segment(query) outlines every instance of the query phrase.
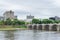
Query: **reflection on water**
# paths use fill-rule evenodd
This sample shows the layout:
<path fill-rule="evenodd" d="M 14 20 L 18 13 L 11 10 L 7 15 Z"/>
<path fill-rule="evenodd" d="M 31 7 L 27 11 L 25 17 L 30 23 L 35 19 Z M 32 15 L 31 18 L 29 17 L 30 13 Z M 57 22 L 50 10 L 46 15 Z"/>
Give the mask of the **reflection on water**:
<path fill-rule="evenodd" d="M 50 32 L 46 31 L 34 30 L 21 30 L 17 31 L 0 31 L 0 40 L 59 40 L 60 38 L 60 33 L 58 32 Z"/>
<path fill-rule="evenodd" d="M 14 40 L 14 31 L 7 31 L 6 30 L 5 35 L 6 40 Z"/>

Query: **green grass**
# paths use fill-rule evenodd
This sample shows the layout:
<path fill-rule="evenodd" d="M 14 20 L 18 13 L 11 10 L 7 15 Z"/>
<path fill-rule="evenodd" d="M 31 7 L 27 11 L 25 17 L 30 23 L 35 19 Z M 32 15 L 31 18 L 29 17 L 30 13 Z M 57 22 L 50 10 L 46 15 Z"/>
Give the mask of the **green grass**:
<path fill-rule="evenodd" d="M 17 29 L 21 30 L 24 30 L 28 28 L 0 28 L 0 31 L 12 30 L 19 30 Z"/>
<path fill-rule="evenodd" d="M 0 28 L 0 30 L 3 30 L 1 31 L 6 30 L 17 30 L 14 28 Z"/>
<path fill-rule="evenodd" d="M 11 30 L 16 30 L 18 29 L 23 30 L 28 28 L 25 26 L 13 26 L 15 27 L 11 26 L 8 26 L 0 28 L 0 31 Z"/>

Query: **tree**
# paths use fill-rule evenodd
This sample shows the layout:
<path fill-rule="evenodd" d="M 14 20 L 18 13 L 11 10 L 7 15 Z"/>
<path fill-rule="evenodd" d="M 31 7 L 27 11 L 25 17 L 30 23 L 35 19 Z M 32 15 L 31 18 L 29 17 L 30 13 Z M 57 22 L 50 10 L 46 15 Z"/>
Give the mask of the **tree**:
<path fill-rule="evenodd" d="M 38 24 L 40 23 L 39 19 L 34 19 L 33 18 L 32 23 L 37 24 Z"/>
<path fill-rule="evenodd" d="M 26 23 L 24 21 L 20 21 L 20 25 L 24 25 Z"/>
<path fill-rule="evenodd" d="M 0 20 L 0 25 L 3 25 L 4 23 L 4 21 L 2 20 Z"/>
<path fill-rule="evenodd" d="M 54 23 L 60 23 L 60 20 L 54 20 Z"/>
<path fill-rule="evenodd" d="M 15 19 L 12 21 L 12 25 L 22 25 L 26 23 L 24 21 L 20 21 L 20 20 Z"/>
<path fill-rule="evenodd" d="M 42 23 L 47 24 L 53 23 L 53 20 L 45 19 L 44 20 L 43 18 Z"/>
<path fill-rule="evenodd" d="M 12 21 L 12 25 L 17 25 L 18 24 L 17 21 L 19 20 L 15 19 Z"/>
<path fill-rule="evenodd" d="M 4 20 L 4 24 L 7 25 L 11 25 L 12 23 L 11 19 L 8 18 L 8 20 L 7 18 L 5 22 Z"/>
<path fill-rule="evenodd" d="M 42 22 L 43 21 L 39 20 L 39 24 L 42 24 Z"/>

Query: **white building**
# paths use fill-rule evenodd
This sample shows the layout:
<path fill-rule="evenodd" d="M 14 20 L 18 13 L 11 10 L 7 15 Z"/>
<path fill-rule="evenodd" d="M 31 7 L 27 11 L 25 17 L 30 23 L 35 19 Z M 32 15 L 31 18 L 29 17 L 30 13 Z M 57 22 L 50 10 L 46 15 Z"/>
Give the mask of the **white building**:
<path fill-rule="evenodd" d="M 9 19 L 7 18 L 12 19 L 17 19 L 17 16 L 14 15 L 14 11 L 10 10 L 11 11 L 7 11 L 2 15 L 4 16 L 4 20 Z"/>

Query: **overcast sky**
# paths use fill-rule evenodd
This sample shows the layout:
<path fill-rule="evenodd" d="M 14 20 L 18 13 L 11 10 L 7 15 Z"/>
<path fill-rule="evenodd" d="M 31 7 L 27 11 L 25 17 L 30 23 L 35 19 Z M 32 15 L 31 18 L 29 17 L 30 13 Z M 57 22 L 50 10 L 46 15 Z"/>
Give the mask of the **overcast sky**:
<path fill-rule="evenodd" d="M 19 19 L 25 19 L 27 15 L 31 15 L 30 14 L 36 17 L 37 18 L 47 18 L 53 16 L 60 16 L 60 0 L 0 0 L 0 15 L 2 16 L 5 11 L 9 10 L 13 10 L 15 13 L 15 15 L 17 15 Z"/>

